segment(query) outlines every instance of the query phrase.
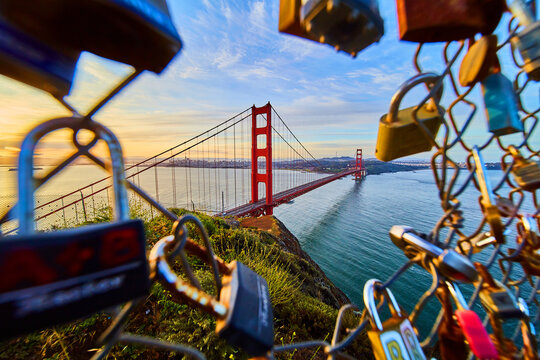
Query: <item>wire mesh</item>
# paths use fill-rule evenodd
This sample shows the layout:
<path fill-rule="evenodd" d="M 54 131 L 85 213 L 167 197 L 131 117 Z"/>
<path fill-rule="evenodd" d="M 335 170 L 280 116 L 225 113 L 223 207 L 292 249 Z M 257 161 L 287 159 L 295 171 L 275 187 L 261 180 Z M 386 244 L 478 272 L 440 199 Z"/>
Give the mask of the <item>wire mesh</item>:
<path fill-rule="evenodd" d="M 437 137 L 428 130 L 414 114 L 414 120 L 436 149 L 431 159 L 433 174 L 444 215 L 435 222 L 432 231 L 425 237 L 431 242 L 445 247 L 458 249 L 472 259 L 480 261 L 504 284 L 510 288 L 529 305 L 533 322 L 538 322 L 540 314 L 538 309 L 539 277 L 524 270 L 517 260 L 522 256 L 527 260 L 526 234 L 523 225 L 517 225 L 518 236 L 506 235 L 507 244 L 500 244 L 484 249 L 478 256 L 472 252 L 473 240 L 484 232 L 489 220 L 485 213 L 469 216 L 463 212 L 459 198 L 468 188 L 480 192 L 481 186 L 475 175 L 477 166 L 472 163 L 473 145 L 465 136 L 473 118 L 479 117 L 478 107 L 473 100 L 472 89 L 462 89 L 455 80 L 454 69 L 465 49 L 465 42 L 460 42 L 456 50 L 451 42 L 444 46 L 443 55 L 445 65 L 437 84 L 430 89 L 430 94 L 417 105 L 417 109 L 424 105 L 443 82 L 450 85 L 453 92 L 452 99 L 442 119 L 442 136 Z M 154 182 L 156 199 L 160 195 L 157 173 L 159 164 L 170 164 L 172 169 L 171 180 L 179 178 L 175 168 L 182 167 L 185 175 L 191 180 L 201 168 L 209 174 L 218 165 L 227 168 L 231 165 L 226 145 L 229 140 L 227 131 L 250 115 L 240 115 L 213 129 L 214 133 L 204 133 L 183 143 L 163 157 L 164 153 L 128 168 L 129 187 L 137 194 L 130 200 L 142 206 L 149 206 L 174 221 L 177 217 L 165 208 L 171 204 L 161 204 L 145 192 L 140 184 L 140 178 L 148 174 L 147 169 L 154 168 Z M 504 228 L 510 229 L 517 224 L 523 224 L 522 214 L 532 207 L 531 216 L 538 223 L 540 211 L 536 191 L 529 192 L 515 182 L 511 176 L 516 163 L 511 146 L 502 139 L 493 135 L 477 147 L 481 152 L 490 146 L 497 147 L 502 154 L 503 174 L 494 181 L 493 191 L 497 196 L 511 200 L 513 207 L 506 218 Z M 90 215 L 106 208 L 108 186 L 100 187 L 104 179 L 53 201 L 43 198 L 37 208 L 37 221 L 55 216 L 54 221 L 49 220 L 49 225 L 60 221 L 65 226 L 70 226 L 65 213 L 71 213 L 77 224 L 87 221 Z M 339 313 L 332 341 L 317 340 L 275 347 L 273 353 L 284 352 L 302 348 L 324 348 L 324 352 L 331 357 L 337 356 L 348 357 L 343 352 L 363 331 L 369 322 L 364 308 L 358 326 L 349 330 L 348 335 L 340 341 L 337 335 L 341 327 L 343 316 L 353 306 L 345 305 Z M 189 350 L 182 346 L 121 333 L 122 323 L 126 320 L 132 306 L 128 305 L 118 316 L 112 328 L 112 334 L 96 358 L 103 357 L 115 342 L 126 341 L 183 352 L 201 358 L 202 354 L 195 350 Z M 539 154 L 534 142 L 540 107 L 520 101 L 519 106 L 525 130 L 520 139 L 512 144 L 518 150 L 527 153 L 526 159 L 530 161 L 538 160 Z M 519 29 L 511 18 L 508 27 L 508 36 L 499 46 L 499 52 L 510 50 L 510 55 L 518 69 L 513 82 L 516 93 L 523 99 L 528 89 L 539 90 L 530 80 L 522 80 L 525 76 L 521 64 L 516 61 L 515 51 L 509 39 Z M 412 323 L 417 318 L 427 300 L 433 297 L 441 283 L 437 269 L 430 262 L 429 267 L 434 278 L 432 285 L 418 301 L 411 315 Z M 298 154 L 305 162 L 311 163 L 313 156 L 302 146 L 289 146 L 295 136 L 291 133 L 281 138 L 289 147 L 284 153 L 283 158 L 292 159 Z M 433 331 L 420 337 L 423 347 L 429 347 L 435 340 L 442 317 L 442 309 L 439 315 L 431 314 L 434 320 Z M 205 160 L 204 150 L 194 153 L 193 147 L 206 141 L 207 148 L 214 143 L 215 152 L 222 154 L 222 158 L 216 156 L 210 161 Z M 382 288 L 391 287 L 416 260 L 410 260 L 399 269 L 383 284 Z M 472 309 L 478 302 L 478 296 L 482 285 L 482 280 L 469 289 L 468 304 Z M 189 196 L 185 202 L 197 211 L 205 201 L 199 199 L 195 202 L 193 189 L 188 189 Z M 420 55 L 423 45 L 419 45 L 413 61 L 418 74 L 423 71 L 420 65 Z M 454 108 L 464 106 L 471 109 L 469 114 L 461 118 L 454 114 Z M 458 162 L 454 153 L 457 148 L 466 153 L 464 161 Z M 477 223 L 472 231 L 466 230 L 463 225 L 464 220 Z M 236 158 L 238 154 L 234 154 L 233 168 L 236 172 L 227 175 L 237 176 Z M 176 188 L 172 196 L 165 197 L 180 202 Z M 4 233 L 11 232 L 10 223 L 1 226 Z M 510 339 L 516 341 L 520 331 L 517 327 Z M 219 206 L 220 195 L 218 190 L 214 199 Z M 218 134 L 224 133 L 220 148 Z M 489 318 L 486 314 L 483 323 L 488 324 Z M 225 201 L 221 196 L 223 209 Z M 232 138 L 236 142 L 236 134 Z"/>

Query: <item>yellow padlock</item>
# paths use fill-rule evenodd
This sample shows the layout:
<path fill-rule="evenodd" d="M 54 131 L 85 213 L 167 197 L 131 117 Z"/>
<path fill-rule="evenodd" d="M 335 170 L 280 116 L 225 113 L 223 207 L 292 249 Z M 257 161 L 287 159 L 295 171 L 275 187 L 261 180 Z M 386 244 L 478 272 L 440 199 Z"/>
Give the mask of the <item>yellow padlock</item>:
<path fill-rule="evenodd" d="M 364 287 L 363 295 L 365 306 L 372 329 L 367 333 L 372 346 L 374 355 L 376 360 L 400 359 L 425 360 L 425 356 L 416 335 L 416 332 L 408 318 L 397 302 L 391 291 L 387 288 L 382 291 L 382 294 L 388 302 L 392 317 L 383 323 L 379 316 L 376 305 L 377 287 L 382 287 L 382 282 L 376 279 L 372 279 L 367 281 Z"/>
<path fill-rule="evenodd" d="M 433 146 L 431 140 L 419 125 L 415 122 L 415 118 L 426 127 L 434 138 L 435 138 L 442 123 L 443 116 L 445 109 L 438 105 L 442 96 L 443 88 L 442 84 L 439 84 L 439 88 L 432 98 L 433 102 L 428 102 L 419 108 L 413 106 L 399 111 L 399 106 L 406 93 L 419 84 L 426 84 L 430 87 L 435 86 L 440 79 L 439 75 L 432 73 L 422 73 L 411 78 L 402 85 L 392 98 L 389 113 L 385 115 L 380 119 L 375 155 L 380 161 L 389 161 L 398 158 L 431 150 Z"/>

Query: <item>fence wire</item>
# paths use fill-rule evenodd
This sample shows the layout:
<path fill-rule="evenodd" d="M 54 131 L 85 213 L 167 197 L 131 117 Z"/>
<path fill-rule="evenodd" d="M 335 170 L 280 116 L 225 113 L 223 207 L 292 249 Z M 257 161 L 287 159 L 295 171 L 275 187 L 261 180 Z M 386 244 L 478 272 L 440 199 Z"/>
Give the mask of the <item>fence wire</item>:
<path fill-rule="evenodd" d="M 443 83 L 449 84 L 453 92 L 452 99 L 442 119 L 442 136 L 432 135 L 415 115 L 414 121 L 424 130 L 424 134 L 436 148 L 431 160 L 433 175 L 444 216 L 434 222 L 434 227 L 426 237 L 431 243 L 447 248 L 455 248 L 473 260 L 482 262 L 500 282 L 512 289 L 517 297 L 523 298 L 530 310 L 533 323 L 539 320 L 538 297 L 540 284 L 539 277 L 524 271 L 518 259 L 530 257 L 523 221 L 524 204 L 532 203 L 534 210 L 530 217 L 538 223 L 540 210 L 536 191 L 527 191 L 516 183 L 510 175 L 516 163 L 512 148 L 505 140 L 492 135 L 482 144 L 470 143 L 465 136 L 472 120 L 481 117 L 480 107 L 474 103 L 471 89 L 464 89 L 457 84 L 455 77 L 458 60 L 465 50 L 465 42 L 459 42 L 457 49 L 452 42 L 445 45 L 443 51 L 445 66 L 437 83 L 431 88 L 430 93 L 416 107 L 421 108 Z M 477 256 L 472 250 L 475 245 L 475 239 L 485 231 L 489 222 L 488 216 L 482 213 L 474 231 L 468 232 L 463 225 L 464 221 L 475 221 L 461 210 L 460 197 L 466 189 L 474 189 L 480 193 L 481 185 L 477 176 L 477 165 L 473 162 L 475 144 L 480 152 L 491 146 L 499 149 L 504 174 L 494 181 L 493 191 L 498 197 L 510 200 L 511 205 L 504 222 L 504 229 L 509 230 L 516 226 L 517 235 L 506 235 L 507 243 L 494 245 L 484 248 Z M 358 325 L 348 331 L 346 337 L 340 340 L 339 335 L 345 314 L 356 306 L 349 304 L 340 309 L 332 341 L 316 340 L 275 347 L 266 358 L 273 358 L 274 354 L 305 348 L 323 349 L 329 357 L 352 358 L 344 352 L 350 344 L 362 334 L 369 322 L 366 310 L 362 310 Z M 197 358 L 204 358 L 198 351 L 184 346 L 123 333 L 122 327 L 135 305 L 129 303 L 117 316 L 103 337 L 103 348 L 94 358 L 103 358 L 116 342 L 129 342 L 181 352 Z M 104 206 L 87 200 L 95 200 L 93 195 L 107 192 L 107 187 L 99 188 L 94 183 L 87 193 L 77 192 L 63 198 L 64 204 L 52 204 L 43 198 L 40 207 L 45 212 L 73 211 L 78 223 Z M 529 161 L 538 161 L 540 155 L 533 142 L 540 108 L 538 103 L 532 105 L 519 101 L 519 108 L 525 129 L 520 139 L 512 144 L 518 151 L 523 152 Z M 499 52 L 508 51 L 518 71 L 513 82 L 516 93 L 523 101 L 525 93 L 530 90 L 538 92 L 538 86 L 525 78 L 522 66 L 517 60 L 509 39 L 517 29 L 514 19 L 510 19 L 508 27 L 508 37 L 499 44 Z M 136 178 L 142 171 L 132 167 L 133 173 L 128 174 L 129 188 L 138 194 L 130 200 L 142 206 L 148 206 L 172 220 L 178 219 L 159 202 L 157 191 L 155 200 L 138 186 Z M 434 297 L 441 283 L 440 275 L 432 262 L 428 266 L 434 278 L 432 286 L 419 298 L 410 317 L 413 324 L 429 299 Z M 439 315 L 433 314 L 433 330 L 428 334 L 420 334 L 422 346 L 426 348 L 434 344 L 443 314 L 442 308 Z M 404 275 L 408 268 L 419 261 L 415 258 L 402 266 L 379 289 L 389 288 Z M 482 280 L 469 289 L 468 304 L 472 309 L 478 302 L 478 297 L 482 284 Z M 419 74 L 423 72 L 420 62 L 420 55 L 424 45 L 419 46 L 412 63 Z M 470 112 L 463 120 L 453 113 L 457 105 L 471 108 Z M 453 152 L 458 148 L 468 154 L 459 162 Z M 518 343 L 519 328 L 515 328 L 511 340 Z M 212 258 L 216 269 L 221 260 Z M 484 319 L 484 324 L 488 325 L 489 319 L 487 314 Z M 138 164 L 146 169 L 150 165 Z M 212 252 L 207 243 L 206 251 Z M 66 223 L 65 217 L 59 221 Z M 154 162 L 163 161 L 155 158 Z M 6 233 L 9 228 L 2 228 Z"/>

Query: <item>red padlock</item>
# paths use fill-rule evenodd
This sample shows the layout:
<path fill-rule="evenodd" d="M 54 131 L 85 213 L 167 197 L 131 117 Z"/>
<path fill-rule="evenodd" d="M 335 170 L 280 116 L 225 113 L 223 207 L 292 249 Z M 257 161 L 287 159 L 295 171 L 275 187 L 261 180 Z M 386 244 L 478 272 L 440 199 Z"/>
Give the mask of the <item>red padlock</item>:
<path fill-rule="evenodd" d="M 461 292 L 457 286 L 451 282 L 447 281 L 443 284 L 447 286 L 450 294 L 454 300 L 457 308 L 454 313 L 457 322 L 463 333 L 472 352 L 478 359 L 487 360 L 499 359 L 499 355 L 490 337 L 477 314 L 468 308 L 468 306 Z"/>

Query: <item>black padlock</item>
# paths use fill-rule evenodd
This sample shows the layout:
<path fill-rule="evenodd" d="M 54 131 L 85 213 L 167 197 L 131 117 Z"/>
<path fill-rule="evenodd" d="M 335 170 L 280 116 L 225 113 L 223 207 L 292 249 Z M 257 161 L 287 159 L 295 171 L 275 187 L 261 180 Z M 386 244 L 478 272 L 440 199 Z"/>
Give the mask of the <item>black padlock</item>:
<path fill-rule="evenodd" d="M 230 264 L 233 273 L 222 278 L 223 286 L 219 300 L 227 305 L 228 309 L 226 317 L 217 321 L 216 332 L 229 343 L 243 349 L 252 356 L 261 356 L 265 354 L 272 348 L 274 339 L 272 307 L 267 282 L 260 276 L 240 262 L 235 261 Z"/>
<path fill-rule="evenodd" d="M 484 281 L 479 293 L 479 297 L 482 304 L 489 315 L 501 319 L 516 318 L 520 319 L 523 315 L 519 307 L 516 299 L 509 289 L 502 283 L 494 279 L 493 278 L 486 267 L 482 263 L 475 262 L 474 264 L 480 275 Z"/>
<path fill-rule="evenodd" d="M 144 228 L 141 220 L 130 220 L 122 149 L 115 135 L 103 125 L 81 117 L 52 119 L 37 126 L 24 138 L 19 155 L 18 178 L 18 199 L 16 217 L 19 223 L 18 235 L 0 238 L 0 301 L 0 338 L 10 337 L 79 318 L 145 295 L 149 289 L 148 265 L 146 260 Z M 110 155 L 111 164 L 109 168 L 114 192 L 113 222 L 45 233 L 36 233 L 34 217 L 34 194 L 40 182 L 34 175 L 34 152 L 40 139 L 50 133 L 62 129 L 71 129 L 75 134 L 82 129 L 93 132 L 95 141 L 87 146 L 88 150 L 100 139 L 107 144 Z M 52 170 L 55 174 L 61 171 L 60 167 Z"/>
<path fill-rule="evenodd" d="M 144 228 L 141 220 L 129 220 L 116 223 L 102 224 L 67 230 L 22 236 L 10 236 L 0 240 L 0 290 L 0 339 L 9 338 L 54 325 L 74 320 L 145 295 L 149 290 L 148 268 L 146 260 Z"/>
<path fill-rule="evenodd" d="M 216 333 L 232 345 L 243 349 L 251 356 L 263 356 L 272 349 L 274 337 L 273 326 L 273 312 L 267 282 L 260 276 L 243 264 L 237 261 L 226 264 L 220 259 L 212 255 L 213 260 L 218 262 L 217 266 L 223 275 L 222 279 L 216 278 L 221 284 L 219 292 L 220 296 L 216 298 L 210 295 L 179 277 L 174 273 L 169 264 L 172 254 L 171 250 L 177 243 L 173 235 L 162 238 L 151 250 L 149 257 L 151 269 L 151 276 L 157 276 L 161 282 L 179 301 L 189 303 L 214 316 L 217 320 Z M 193 242 L 187 240 L 184 250 L 206 262 L 210 261 L 209 248 L 204 248 Z"/>

